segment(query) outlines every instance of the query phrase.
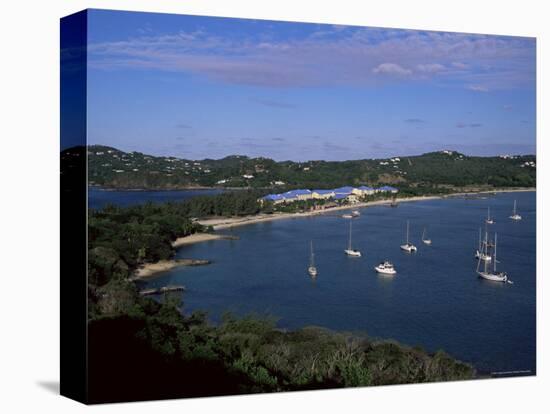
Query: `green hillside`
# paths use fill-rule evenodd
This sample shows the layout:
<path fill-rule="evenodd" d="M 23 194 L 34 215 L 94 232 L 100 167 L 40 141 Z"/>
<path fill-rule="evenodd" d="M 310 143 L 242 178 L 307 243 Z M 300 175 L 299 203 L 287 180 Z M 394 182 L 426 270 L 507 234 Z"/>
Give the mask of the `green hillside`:
<path fill-rule="evenodd" d="M 322 161 L 295 162 L 289 161 L 277 162 L 267 158 L 252 158 L 236 155 L 219 159 L 189 160 L 172 157 L 158 157 L 136 152 L 127 153 L 110 147 L 96 145 L 88 147 L 89 178 L 90 184 L 114 188 L 143 189 L 178 189 L 202 187 L 241 188 L 328 188 L 346 185 L 368 185 L 391 184 L 401 187 L 457 187 L 474 186 L 515 187 L 531 187 L 536 185 L 536 159 L 535 155 L 481 157 L 467 156 L 454 151 L 441 151 L 414 156 L 334 162 Z"/>

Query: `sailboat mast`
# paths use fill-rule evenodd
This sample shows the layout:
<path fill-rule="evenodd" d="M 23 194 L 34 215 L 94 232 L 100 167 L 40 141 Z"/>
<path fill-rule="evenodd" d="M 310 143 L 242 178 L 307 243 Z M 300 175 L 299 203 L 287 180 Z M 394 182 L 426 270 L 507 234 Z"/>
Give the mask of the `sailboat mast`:
<path fill-rule="evenodd" d="M 490 221 L 490 207 L 488 207 L 488 211 L 487 220 Z"/>
<path fill-rule="evenodd" d="M 495 233 L 495 238 L 494 255 L 494 273 L 496 273 L 497 263 L 497 233 Z"/>
<path fill-rule="evenodd" d="M 352 249 L 351 245 L 352 247 L 352 223 L 350 220 L 350 225 L 349 238 L 349 242 L 348 249 L 350 250 Z"/>
<path fill-rule="evenodd" d="M 481 238 L 482 230 L 483 229 L 479 228 L 479 234 L 478 249 L 481 255 L 482 251 L 482 243 Z"/>
<path fill-rule="evenodd" d="M 485 235 L 484 248 L 484 252 L 482 249 L 482 253 L 486 258 L 488 255 L 488 233 L 486 230 Z M 484 260 L 484 270 L 486 274 L 488 270 L 488 260 Z"/>
<path fill-rule="evenodd" d="M 408 246 L 409 242 L 409 220 L 407 220 L 407 226 L 406 239 L 406 243 Z"/>
<path fill-rule="evenodd" d="M 516 205 L 517 201 L 515 200 L 514 199 L 514 204 L 513 213 L 514 217 L 516 214 Z"/>
<path fill-rule="evenodd" d="M 314 259 L 313 244 L 311 240 L 310 245 L 311 252 L 310 257 L 310 266 L 313 267 L 314 267 Z"/>

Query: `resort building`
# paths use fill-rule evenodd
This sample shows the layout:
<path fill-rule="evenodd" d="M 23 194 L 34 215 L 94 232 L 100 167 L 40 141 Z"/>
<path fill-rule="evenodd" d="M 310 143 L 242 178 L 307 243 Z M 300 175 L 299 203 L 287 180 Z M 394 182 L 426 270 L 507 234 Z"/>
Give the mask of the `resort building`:
<path fill-rule="evenodd" d="M 336 194 L 333 198 L 334 200 L 338 200 L 339 201 L 347 199 L 348 195 L 344 194 Z"/>
<path fill-rule="evenodd" d="M 397 193 L 398 191 L 398 189 L 394 187 L 388 186 L 382 186 L 375 191 L 380 192 L 384 192 Z"/>
<path fill-rule="evenodd" d="M 343 187 L 337 188 L 332 191 L 334 191 L 336 196 L 341 195 L 345 195 L 347 196 L 353 193 L 354 188 L 350 186 L 345 186 Z"/>
<path fill-rule="evenodd" d="M 328 199 L 332 198 L 336 195 L 335 194 L 334 190 L 331 190 L 320 189 L 316 190 L 312 190 L 312 198 L 315 199 Z"/>
<path fill-rule="evenodd" d="M 399 189 L 389 186 L 384 186 L 376 189 L 366 186 L 355 187 L 347 186 L 337 188 L 335 189 L 321 189 L 311 190 L 305 189 L 291 190 L 281 194 L 270 194 L 263 197 L 259 200 L 260 202 L 269 201 L 275 204 L 286 203 L 291 203 L 297 201 L 313 199 L 320 200 L 330 200 L 339 201 L 346 200 L 355 203 L 359 201 L 359 198 L 381 192 L 397 193 Z"/>
<path fill-rule="evenodd" d="M 359 186 L 361 187 L 354 188 L 352 192 L 352 193 L 357 195 L 361 197 L 364 196 L 375 194 L 375 189 L 371 187 L 365 186 Z"/>
<path fill-rule="evenodd" d="M 274 203 L 275 204 L 279 204 L 285 202 L 285 198 L 282 195 L 278 194 L 270 194 L 266 196 L 265 196 L 261 199 L 262 203 L 264 201 L 270 201 Z"/>
<path fill-rule="evenodd" d="M 296 190 L 292 190 L 282 194 L 288 200 L 307 200 L 312 198 L 312 194 L 311 190 L 303 189 L 300 189 Z"/>

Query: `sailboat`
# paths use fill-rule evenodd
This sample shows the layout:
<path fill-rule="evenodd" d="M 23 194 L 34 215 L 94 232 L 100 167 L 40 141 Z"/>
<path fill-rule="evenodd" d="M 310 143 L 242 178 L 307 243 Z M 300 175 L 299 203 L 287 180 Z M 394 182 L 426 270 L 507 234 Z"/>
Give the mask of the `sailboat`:
<path fill-rule="evenodd" d="M 484 266 L 482 271 L 480 271 L 481 259 L 479 259 L 477 268 L 477 272 L 480 277 L 487 280 L 501 282 L 509 282 L 507 274 L 504 272 L 497 272 L 497 260 L 496 256 L 497 248 L 497 234 L 495 233 L 494 245 L 493 254 L 493 272 L 490 271 L 488 261 L 484 261 Z M 485 249 L 484 253 L 489 255 L 487 244 L 485 244 Z"/>
<path fill-rule="evenodd" d="M 422 236 L 422 242 L 427 245 L 431 245 L 432 243 L 431 239 L 427 239 L 425 238 L 426 232 L 426 228 L 424 228 Z"/>
<path fill-rule="evenodd" d="M 516 209 L 517 205 L 516 200 L 514 200 L 514 203 L 513 214 L 509 217 L 510 219 L 518 221 L 522 219 L 521 215 L 518 214 Z"/>
<path fill-rule="evenodd" d="M 310 241 L 310 263 L 308 268 L 308 272 L 312 277 L 316 277 L 318 272 L 316 267 L 315 265 L 314 258 L 313 243 L 314 242 Z"/>
<path fill-rule="evenodd" d="M 417 250 L 416 246 L 409 242 L 409 222 L 407 219 L 407 226 L 406 239 L 406 243 L 400 246 L 402 250 L 409 252 L 416 252 Z"/>
<path fill-rule="evenodd" d="M 479 237 L 478 248 L 475 253 L 475 257 L 476 259 L 480 259 L 484 261 L 490 262 L 492 259 L 490 255 L 484 253 L 484 246 L 491 246 L 493 245 L 488 242 L 488 235 L 486 230 L 485 236 L 485 240 L 483 241 L 482 242 L 481 233 L 482 231 L 480 227 L 479 232 Z"/>
<path fill-rule="evenodd" d="M 356 257 L 361 257 L 361 253 L 359 250 L 355 249 L 352 248 L 352 223 L 350 220 L 349 239 L 348 248 L 343 251 L 349 256 Z"/>
<path fill-rule="evenodd" d="M 485 219 L 486 224 L 494 224 L 494 220 L 490 217 L 490 207 L 488 207 L 488 213 L 486 221 Z"/>

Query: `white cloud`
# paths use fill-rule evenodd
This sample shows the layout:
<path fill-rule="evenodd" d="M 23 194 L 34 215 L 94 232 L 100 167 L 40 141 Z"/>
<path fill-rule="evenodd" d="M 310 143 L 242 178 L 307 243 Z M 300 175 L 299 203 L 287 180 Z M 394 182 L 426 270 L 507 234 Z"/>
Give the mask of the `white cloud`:
<path fill-rule="evenodd" d="M 489 92 L 489 88 L 483 85 L 468 85 L 467 88 L 469 90 L 477 92 Z"/>
<path fill-rule="evenodd" d="M 443 65 L 438 63 L 432 63 L 428 64 L 420 64 L 416 66 L 416 69 L 421 72 L 428 73 L 435 73 L 440 72 L 445 70 L 447 68 Z"/>
<path fill-rule="evenodd" d="M 461 69 L 463 70 L 468 68 L 469 66 L 466 64 L 462 62 L 453 62 L 451 63 L 454 68 Z"/>
<path fill-rule="evenodd" d="M 384 78 L 384 82 L 398 82 L 403 79 L 423 82 L 436 77 L 438 82 L 448 82 L 480 92 L 535 85 L 535 48 L 532 40 L 520 38 L 406 30 L 395 30 L 349 27 L 336 27 L 321 25 L 318 30 L 304 36 L 285 38 L 255 36 L 245 37 L 215 35 L 206 30 L 142 36 L 105 42 L 91 42 L 88 48 L 89 68 L 107 70 L 142 69 L 194 73 L 228 83 L 281 87 L 307 86 L 325 84 L 374 85 Z"/>
<path fill-rule="evenodd" d="M 394 63 L 383 63 L 372 69 L 373 73 L 378 74 L 386 74 L 391 75 L 406 76 L 412 74 L 412 71 Z"/>

